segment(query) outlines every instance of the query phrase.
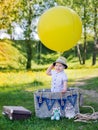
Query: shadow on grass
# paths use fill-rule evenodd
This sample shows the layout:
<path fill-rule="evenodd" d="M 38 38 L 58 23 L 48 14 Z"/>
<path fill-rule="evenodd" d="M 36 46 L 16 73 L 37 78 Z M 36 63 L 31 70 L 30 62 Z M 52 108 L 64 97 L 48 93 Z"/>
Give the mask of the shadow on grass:
<path fill-rule="evenodd" d="M 32 87 L 37 87 L 38 90 L 38 87 L 43 86 L 45 84 L 43 82 L 36 80 L 33 81 L 33 82 L 22 84 L 24 83 L 20 84 L 14 84 L 1 86 L 0 87 L 1 92 L 3 90 L 4 91 L 8 90 L 6 91 L 12 91 L 18 89 L 16 90 L 20 89 L 18 90 L 24 90 L 26 88 L 32 88 L 30 87 L 34 88 Z"/>
<path fill-rule="evenodd" d="M 34 82 L 25 84 L 12 85 L 6 86 L 0 86 L 0 117 L 2 112 L 2 107 L 7 105 L 10 106 L 21 106 L 26 107 L 26 108 L 31 110 L 33 114 L 35 112 L 34 107 L 34 97 L 33 92 L 39 89 L 41 89 L 41 88 L 43 85 L 43 83 L 35 80 Z"/>
<path fill-rule="evenodd" d="M 98 93 L 98 77 L 88 77 L 86 78 L 81 80 L 77 80 L 76 85 L 77 87 L 81 87 L 83 89 L 92 90 L 96 90 Z"/>

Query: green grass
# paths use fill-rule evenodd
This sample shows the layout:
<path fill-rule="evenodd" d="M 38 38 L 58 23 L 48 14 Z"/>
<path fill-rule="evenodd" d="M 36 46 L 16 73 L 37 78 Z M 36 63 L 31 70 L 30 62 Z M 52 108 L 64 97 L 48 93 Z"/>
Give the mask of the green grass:
<path fill-rule="evenodd" d="M 50 84 L 51 78 L 45 74 L 45 71 L 38 71 L 40 72 L 32 71 L 15 71 L 7 72 L 9 71 L 5 72 L 0 72 L 0 130 L 83 130 L 98 130 L 98 121 L 88 123 L 74 122 L 74 120 L 72 118 L 71 120 L 64 118 L 58 121 L 51 121 L 51 119 L 49 118 L 44 119 L 40 119 L 35 116 L 35 111 L 33 94 L 35 90 L 46 88 L 50 88 Z M 98 91 L 98 85 L 97 87 L 98 81 L 98 70 L 97 68 L 93 69 L 95 68 L 91 69 L 70 69 L 66 70 L 69 80 L 68 85 L 70 87 L 76 87 L 76 82 L 79 81 L 87 83 L 85 84 L 87 85 L 80 86 L 81 88 L 88 89 L 88 85 L 90 90 L 94 90 Z M 5 105 L 12 105 L 12 106 L 16 105 L 23 106 L 32 111 L 32 116 L 30 119 L 19 121 L 11 121 L 7 118 L 2 115 L 2 107 Z M 91 100 L 88 102 L 86 102 L 86 105 L 90 105 L 94 107 L 97 112 L 98 110 L 98 103 L 92 102 Z M 87 113 L 92 111 L 87 108 L 80 108 L 81 113 Z"/>
<path fill-rule="evenodd" d="M 8 40 L 3 40 L 5 41 L 0 41 L 0 69 L 6 69 L 4 68 L 9 69 L 20 69 L 25 67 L 26 59 L 24 55 L 23 56 L 23 52 L 22 55 L 19 50 L 12 45 L 16 43 L 13 42 Z"/>
<path fill-rule="evenodd" d="M 74 123 L 73 120 L 62 119 L 59 121 L 50 121 L 50 119 L 49 118 L 45 119 L 39 119 L 35 117 L 32 117 L 31 119 L 24 121 L 10 121 L 4 118 L 3 119 L 1 130 L 7 130 L 5 129 L 10 130 L 81 130 L 81 129 L 85 130 L 89 129 L 90 130 L 97 130 L 98 128 L 97 122 L 88 124 L 87 122 L 87 124 L 83 123 Z M 7 124 L 7 128 L 6 126 Z"/>
<path fill-rule="evenodd" d="M 32 44 L 33 48 L 32 71 L 25 71 L 26 62 L 26 45 L 24 41 L 17 41 L 1 40 L 0 43 L 0 71 L 1 69 L 0 76 L 0 130 L 83 130 L 98 130 L 98 121 L 88 123 L 84 123 L 74 122 L 74 120 L 73 119 L 69 120 L 65 118 L 60 119 L 62 120 L 56 121 L 51 121 L 50 118 L 42 119 L 37 118 L 35 115 L 34 99 L 33 94 L 35 90 L 50 88 L 51 77 L 47 76 L 45 73 L 46 68 L 59 56 L 59 54 L 48 50 L 44 47 L 43 48 L 40 59 L 39 58 L 37 53 L 37 49 L 36 43 Z M 86 64 L 84 65 L 80 65 L 78 61 L 78 59 L 74 51 L 74 48 L 69 51 L 64 53 L 67 59 L 68 63 L 68 68 L 66 72 L 68 76 L 68 87 L 78 87 L 83 89 L 94 90 L 98 93 L 98 63 L 94 66 L 91 65 L 91 45 L 89 43 L 89 49 L 87 57 Z M 2 115 L 2 109 L 4 105 L 10 105 L 15 106 L 13 105 L 23 106 L 32 111 L 32 116 L 31 118 L 27 120 L 17 121 L 11 121 L 7 118 Z M 94 107 L 95 110 L 98 111 L 98 103 L 93 100 L 89 99 L 89 97 L 86 97 L 85 104 Z M 92 112 L 90 109 L 81 107 L 80 110 L 81 113 L 85 113 Z M 19 71 L 21 70 L 19 69 L 24 70 L 24 71 Z M 95 100 L 98 100 L 98 99 L 95 98 Z"/>

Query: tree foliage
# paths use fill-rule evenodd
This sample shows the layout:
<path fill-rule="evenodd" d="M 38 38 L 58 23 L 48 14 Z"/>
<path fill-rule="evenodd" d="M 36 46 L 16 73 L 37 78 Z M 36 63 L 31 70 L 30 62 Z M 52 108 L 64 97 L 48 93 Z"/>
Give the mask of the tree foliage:
<path fill-rule="evenodd" d="M 26 42 L 27 46 L 27 69 L 29 69 L 31 68 L 32 52 L 33 54 L 31 44 L 32 44 L 31 40 L 34 40 L 34 34 L 38 33 L 36 31 L 37 21 L 39 17 L 46 10 L 52 7 L 59 5 L 61 5 L 69 7 L 73 9 L 78 13 L 81 18 L 83 26 L 83 31 L 82 36 L 80 41 L 82 44 L 83 50 L 81 53 L 79 46 L 77 46 L 77 50 L 79 58 L 80 63 L 81 63 L 85 64 L 87 52 L 87 44 L 90 36 L 94 38 L 94 48 L 92 48 L 93 59 L 92 62 L 93 66 L 96 62 L 96 58 L 98 39 L 98 1 L 96 0 L 0 0 L 0 29 L 7 29 L 10 34 L 12 34 L 13 30 L 13 26 L 12 23 L 14 22 L 19 24 L 20 26 L 24 31 L 24 38 Z M 34 46 L 35 48 L 35 45 Z"/>
<path fill-rule="evenodd" d="M 13 21 L 17 21 L 17 17 L 18 18 L 20 14 L 20 9 L 19 11 L 20 5 L 20 0 L 0 0 L 0 29 L 5 29 L 9 27 Z"/>
<path fill-rule="evenodd" d="M 80 43 L 82 40 L 83 45 L 82 58 L 80 58 L 81 56 L 79 48 L 79 46 L 77 46 L 78 50 L 76 51 L 80 53 L 78 53 L 80 63 L 83 64 L 85 64 L 87 56 L 86 57 L 87 53 L 87 43 L 89 39 L 89 37 L 90 35 L 93 39 L 94 37 L 94 47 L 92 49 L 93 57 L 92 64 L 94 65 L 96 62 L 96 55 L 98 51 L 97 47 L 98 41 L 98 1 L 96 0 L 82 0 L 84 1 L 80 0 L 55 0 L 57 1 L 59 5 L 63 5 L 69 7 L 70 7 L 76 11 L 78 13 L 81 18 L 83 26 L 83 30 L 82 37 Z"/>

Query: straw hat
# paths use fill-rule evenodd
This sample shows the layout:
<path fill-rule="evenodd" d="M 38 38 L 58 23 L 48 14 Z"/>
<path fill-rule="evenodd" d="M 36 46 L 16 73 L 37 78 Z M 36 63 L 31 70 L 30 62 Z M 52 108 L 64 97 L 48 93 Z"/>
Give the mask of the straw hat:
<path fill-rule="evenodd" d="M 66 70 L 68 67 L 66 62 L 66 58 L 62 57 L 60 57 L 53 63 L 54 67 L 56 63 L 60 63 L 64 65 Z"/>

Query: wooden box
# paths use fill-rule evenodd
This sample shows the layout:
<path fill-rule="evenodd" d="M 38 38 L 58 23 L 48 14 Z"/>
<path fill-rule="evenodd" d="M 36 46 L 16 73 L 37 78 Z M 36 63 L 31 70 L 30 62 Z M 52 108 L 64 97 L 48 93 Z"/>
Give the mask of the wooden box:
<path fill-rule="evenodd" d="M 32 114 L 31 111 L 21 106 L 3 106 L 3 110 L 2 114 L 6 115 L 10 120 L 15 120 L 26 119 L 30 117 L 31 117 Z"/>

